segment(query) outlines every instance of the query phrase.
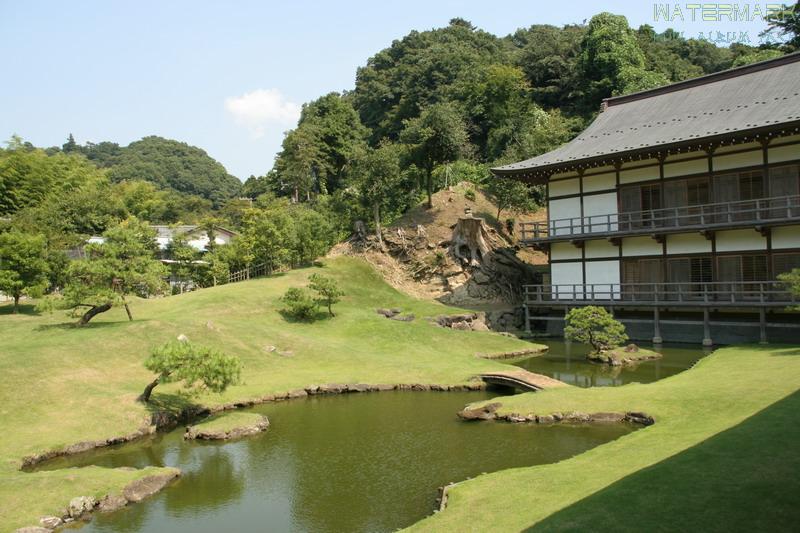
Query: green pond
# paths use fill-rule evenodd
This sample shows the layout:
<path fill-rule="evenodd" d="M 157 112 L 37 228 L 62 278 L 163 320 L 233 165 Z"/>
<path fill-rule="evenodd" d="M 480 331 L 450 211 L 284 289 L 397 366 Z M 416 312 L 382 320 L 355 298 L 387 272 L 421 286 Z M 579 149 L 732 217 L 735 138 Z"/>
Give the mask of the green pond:
<path fill-rule="evenodd" d="M 628 425 L 543 426 L 489 422 L 462 422 L 455 415 L 465 404 L 491 397 L 497 393 L 471 392 L 382 392 L 309 398 L 258 406 L 252 410 L 269 415 L 272 425 L 263 435 L 227 443 L 183 442 L 181 429 L 145 440 L 47 464 L 46 469 L 99 465 L 106 467 L 165 465 L 179 467 L 184 474 L 178 481 L 146 501 L 106 515 L 98 514 L 80 532 L 129 532 L 312 531 L 316 532 L 391 531 L 412 524 L 435 511 L 438 486 L 506 468 L 556 462 L 623 436 L 635 429 Z"/>
<path fill-rule="evenodd" d="M 649 383 L 671 376 L 687 369 L 705 355 L 702 348 L 691 345 L 667 345 L 656 348 L 642 345 L 645 348 L 654 349 L 664 356 L 660 359 L 644 361 L 634 366 L 614 367 L 587 362 L 586 357 L 590 347 L 586 345 L 549 339 L 544 341 L 537 341 L 549 345 L 549 350 L 545 354 L 516 361 L 508 362 L 532 372 L 543 374 L 578 387 L 617 386 L 632 382 Z"/>

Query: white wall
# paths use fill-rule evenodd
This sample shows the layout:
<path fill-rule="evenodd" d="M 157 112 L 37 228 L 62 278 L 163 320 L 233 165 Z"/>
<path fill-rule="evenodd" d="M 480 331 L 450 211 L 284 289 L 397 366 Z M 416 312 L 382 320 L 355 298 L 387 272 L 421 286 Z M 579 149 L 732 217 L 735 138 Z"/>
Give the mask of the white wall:
<path fill-rule="evenodd" d="M 698 233 L 692 233 L 688 234 L 667 235 L 667 255 L 694 253 L 710 253 L 712 249 L 711 241 Z"/>
<path fill-rule="evenodd" d="M 602 239 L 585 241 L 585 250 L 587 258 L 617 258 L 619 255 L 619 248 L 606 240 Z"/>
<path fill-rule="evenodd" d="M 591 192 L 603 190 L 614 189 L 616 186 L 616 175 L 614 171 L 610 173 L 606 173 L 593 175 L 588 175 L 584 176 L 583 183 L 584 192 Z"/>
<path fill-rule="evenodd" d="M 583 285 L 583 264 L 579 262 L 573 262 L 571 263 L 559 263 L 551 264 L 551 281 L 552 285 Z M 554 289 L 553 297 L 572 298 L 572 287 L 562 288 Z M 576 289 L 580 290 L 581 286 Z"/>
<path fill-rule="evenodd" d="M 649 237 L 629 237 L 622 240 L 623 257 L 630 257 L 652 255 L 662 255 L 662 245 Z"/>
<path fill-rule="evenodd" d="M 567 195 L 576 194 L 580 194 L 580 188 L 579 179 L 576 178 L 570 179 L 554 181 L 549 181 L 549 189 L 548 193 L 550 198 Z"/>
<path fill-rule="evenodd" d="M 760 149 L 741 153 L 726 155 L 714 155 L 712 163 L 714 171 L 740 168 L 761 165 L 763 164 L 763 154 Z"/>
<path fill-rule="evenodd" d="M 768 149 L 768 162 L 773 163 L 791 160 L 800 159 L 800 145 L 797 144 L 789 146 L 776 146 Z"/>
<path fill-rule="evenodd" d="M 555 226 L 552 222 L 559 219 L 578 218 L 574 222 L 576 227 L 575 232 L 578 234 L 580 222 L 580 198 L 567 198 L 569 199 L 551 200 L 548 205 L 548 217 L 551 222 L 550 225 L 554 235 L 566 235 L 570 234 L 569 225 L 569 221 L 556 223 Z"/>
<path fill-rule="evenodd" d="M 664 177 L 672 177 L 684 175 L 688 175 L 708 172 L 708 162 L 707 158 L 686 161 L 682 161 L 664 164 Z"/>
<path fill-rule="evenodd" d="M 592 298 L 591 291 L 594 291 L 594 299 L 603 299 L 616 298 L 620 290 L 619 263 L 618 259 L 608 261 L 594 261 L 585 263 L 586 275 L 586 284 L 593 287 L 587 287 L 587 298 Z"/>
<path fill-rule="evenodd" d="M 722 231 L 716 232 L 716 248 L 717 252 L 741 251 L 752 250 L 766 250 L 766 239 L 754 230 L 748 229 L 740 230 Z"/>
<path fill-rule="evenodd" d="M 646 167 L 620 171 L 620 183 L 623 184 L 652 180 L 656 180 L 660 178 L 659 171 L 659 167 L 656 165 Z"/>
<path fill-rule="evenodd" d="M 572 244 L 561 242 L 559 243 L 553 243 L 550 250 L 551 256 L 551 260 L 578 259 L 582 258 L 581 250 Z"/>
<path fill-rule="evenodd" d="M 612 216 L 609 223 L 604 215 L 616 215 L 617 211 L 617 197 L 616 193 L 604 193 L 606 194 L 588 195 L 584 195 L 584 220 L 586 225 L 585 232 L 600 232 L 615 231 L 617 228 L 616 217 Z M 588 217 L 593 217 L 591 220 L 591 229 L 588 225 L 590 221 Z"/>
<path fill-rule="evenodd" d="M 773 249 L 800 248 L 800 226 L 786 226 L 784 227 L 776 227 L 772 229 L 772 245 Z"/>

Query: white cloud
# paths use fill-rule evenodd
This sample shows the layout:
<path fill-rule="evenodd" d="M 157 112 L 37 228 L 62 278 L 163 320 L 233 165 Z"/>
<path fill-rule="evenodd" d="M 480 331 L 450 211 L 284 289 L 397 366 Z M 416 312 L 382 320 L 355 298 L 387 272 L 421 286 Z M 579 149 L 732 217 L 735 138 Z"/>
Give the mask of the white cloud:
<path fill-rule="evenodd" d="M 258 89 L 239 96 L 226 98 L 224 105 L 226 110 L 233 116 L 235 122 L 249 129 L 253 138 L 259 138 L 263 136 L 268 125 L 273 124 L 284 126 L 294 126 L 300 117 L 301 105 L 286 100 L 278 89 Z"/>

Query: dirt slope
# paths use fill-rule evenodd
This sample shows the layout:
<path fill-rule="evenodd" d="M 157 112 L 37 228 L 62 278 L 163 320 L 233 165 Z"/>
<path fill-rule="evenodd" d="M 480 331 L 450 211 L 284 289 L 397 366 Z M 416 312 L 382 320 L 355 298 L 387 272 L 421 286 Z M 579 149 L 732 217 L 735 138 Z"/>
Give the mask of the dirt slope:
<path fill-rule="evenodd" d="M 383 231 L 383 243 L 379 244 L 375 235 L 367 235 L 365 239 L 354 238 L 338 245 L 331 251 L 331 255 L 357 255 L 366 259 L 396 288 L 415 297 L 438 300 L 449 304 L 473 307 L 508 307 L 516 303 L 516 286 L 534 276 L 534 266 L 546 265 L 547 255 L 516 245 L 516 240 L 496 219 L 496 208 L 487 197 L 469 183 L 461 183 L 433 195 L 433 209 L 422 204 L 409 211 Z M 485 222 L 486 238 L 490 250 L 477 261 L 471 263 L 457 257 L 452 241 L 454 228 L 467 210 Z M 546 220 L 546 211 L 542 209 L 533 214 L 515 217 L 516 222 Z M 474 191 L 474 199 L 468 199 L 469 191 Z M 502 212 L 502 219 L 512 215 Z"/>

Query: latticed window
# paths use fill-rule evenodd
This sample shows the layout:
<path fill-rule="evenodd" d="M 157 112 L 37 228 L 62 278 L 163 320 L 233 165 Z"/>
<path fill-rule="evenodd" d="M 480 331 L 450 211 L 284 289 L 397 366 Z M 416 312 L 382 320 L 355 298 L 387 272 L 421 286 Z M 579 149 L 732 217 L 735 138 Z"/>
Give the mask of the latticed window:
<path fill-rule="evenodd" d="M 782 273 L 791 272 L 792 270 L 800 268 L 800 253 L 777 253 L 773 255 L 773 271 L 776 276 Z"/>

